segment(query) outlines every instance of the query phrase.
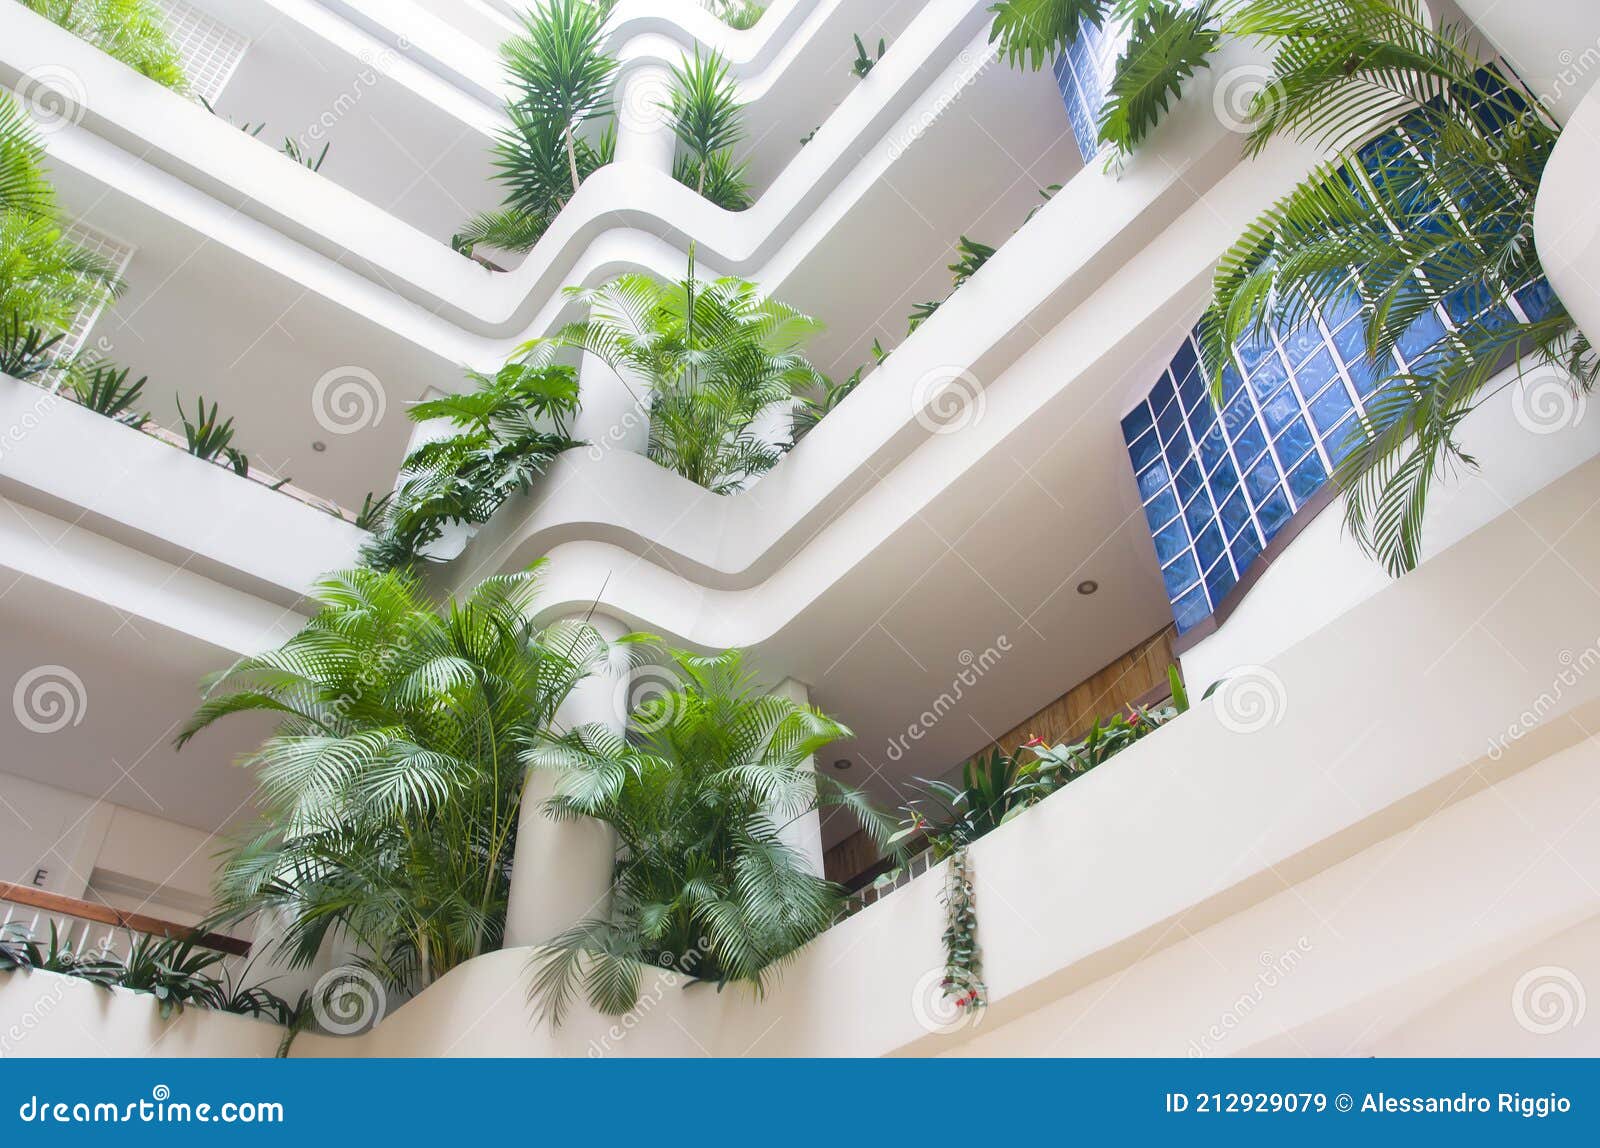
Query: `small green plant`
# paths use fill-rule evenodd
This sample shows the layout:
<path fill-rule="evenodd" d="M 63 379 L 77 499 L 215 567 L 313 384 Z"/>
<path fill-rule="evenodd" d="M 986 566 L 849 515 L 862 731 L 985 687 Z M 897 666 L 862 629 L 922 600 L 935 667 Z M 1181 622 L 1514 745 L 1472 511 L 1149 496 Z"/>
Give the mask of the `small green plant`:
<path fill-rule="evenodd" d="M 358 528 L 370 531 L 378 529 L 394 497 L 394 491 L 392 490 L 380 496 L 376 496 L 370 491 L 364 496 L 362 505 L 355 515 L 354 523 Z"/>
<path fill-rule="evenodd" d="M 978 272 L 995 253 L 994 247 L 973 240 L 962 234 L 957 245 L 957 260 L 947 267 L 953 274 L 952 294 Z M 914 332 L 948 300 L 947 296 L 942 300 L 930 301 L 917 304 L 908 320 L 909 331 Z"/>
<path fill-rule="evenodd" d="M 148 420 L 148 415 L 131 409 L 139 398 L 147 381 L 144 375 L 131 384 L 126 381 L 130 372 L 127 368 L 118 369 L 110 364 L 100 364 L 74 375 L 71 384 L 80 404 L 92 411 L 140 429 Z"/>
<path fill-rule="evenodd" d="M 857 78 L 864 79 L 870 74 L 877 62 L 881 61 L 886 51 L 886 39 L 880 38 L 877 47 L 876 57 L 870 56 L 866 47 L 859 34 L 854 34 L 853 38 L 858 52 L 857 58 L 852 64 L 852 72 Z"/>
<path fill-rule="evenodd" d="M 674 165 L 674 178 L 727 210 L 743 210 L 751 201 L 744 163 L 735 162 L 732 149 L 744 138 L 741 107 L 727 61 L 716 51 L 704 55 L 697 45 L 694 57 L 672 68 L 672 90 L 667 109 L 672 114 L 673 129 L 683 150 Z"/>
<path fill-rule="evenodd" d="M 820 377 L 820 391 L 796 393 L 796 403 L 790 414 L 790 450 L 807 435 L 850 394 L 860 385 L 864 368 L 858 367 L 847 379 L 838 384 L 825 377 Z"/>
<path fill-rule="evenodd" d="M 178 411 L 184 430 L 187 451 L 198 458 L 231 468 L 237 475 L 246 476 L 249 472 L 248 457 L 231 445 L 234 433 L 232 417 L 219 421 L 219 404 L 213 402 L 208 413 L 203 395 L 199 398 L 196 419 L 192 421 L 184 411 L 180 395 L 177 400 Z"/>
<path fill-rule="evenodd" d="M 63 331 L 48 336 L 38 327 L 25 324 L 17 313 L 12 312 L 0 327 L 0 372 L 18 380 L 25 380 L 38 375 L 49 369 L 54 363 L 51 353 L 66 335 Z"/>
<path fill-rule="evenodd" d="M 127 959 L 105 958 L 109 976 L 120 970 L 119 986 L 136 992 L 147 993 L 157 999 L 160 1017 L 165 1020 L 182 1011 L 188 1003 L 219 1009 L 226 998 L 222 982 L 217 975 L 225 958 L 221 952 L 199 946 L 192 937 L 160 937 L 145 935 L 132 939 Z"/>
<path fill-rule="evenodd" d="M 987 988 L 983 979 L 981 950 L 979 944 L 972 862 L 966 845 L 962 845 L 951 855 L 942 900 L 946 913 L 946 927 L 941 939 L 946 953 L 945 975 L 941 983 L 944 996 L 965 1012 L 981 1010 L 987 1003 Z"/>
<path fill-rule="evenodd" d="M 313 155 L 309 151 L 304 151 L 296 141 L 290 138 L 285 138 L 281 150 L 283 154 L 296 163 L 307 168 L 312 171 L 319 171 L 328 154 L 330 146 L 330 142 L 324 142 L 321 151 Z"/>
<path fill-rule="evenodd" d="M 804 136 L 800 138 L 800 143 L 802 147 L 808 145 L 815 137 L 820 130 L 820 124 Z"/>

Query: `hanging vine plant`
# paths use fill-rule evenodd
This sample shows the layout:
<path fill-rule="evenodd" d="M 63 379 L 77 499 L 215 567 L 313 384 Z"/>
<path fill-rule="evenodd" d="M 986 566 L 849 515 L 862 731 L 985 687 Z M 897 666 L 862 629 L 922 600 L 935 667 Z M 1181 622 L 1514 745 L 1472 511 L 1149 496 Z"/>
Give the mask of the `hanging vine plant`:
<path fill-rule="evenodd" d="M 983 980 L 981 952 L 977 936 L 977 923 L 971 861 L 967 847 L 963 844 L 951 855 L 943 901 L 946 912 L 946 928 L 942 937 L 946 953 L 946 970 L 942 985 L 945 997 L 965 1012 L 973 1013 L 987 1006 L 987 989 Z"/>

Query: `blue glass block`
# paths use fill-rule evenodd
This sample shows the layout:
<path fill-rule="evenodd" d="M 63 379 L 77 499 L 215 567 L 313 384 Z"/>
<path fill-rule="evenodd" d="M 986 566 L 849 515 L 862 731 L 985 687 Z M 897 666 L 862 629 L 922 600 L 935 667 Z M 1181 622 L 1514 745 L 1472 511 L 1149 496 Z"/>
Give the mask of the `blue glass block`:
<path fill-rule="evenodd" d="M 1393 369 L 1380 371 L 1369 358 L 1363 356 L 1347 364 L 1346 369 L 1358 394 L 1364 399 L 1375 391 L 1385 379 L 1392 377 Z"/>
<path fill-rule="evenodd" d="M 1221 425 L 1215 425 L 1204 435 L 1199 444 L 1199 451 L 1202 464 L 1208 471 L 1215 468 L 1219 461 L 1227 457 L 1226 443 Z"/>
<path fill-rule="evenodd" d="M 1137 481 L 1142 501 L 1147 501 L 1166 488 L 1169 482 L 1169 472 L 1164 464 L 1159 462 L 1138 474 Z"/>
<path fill-rule="evenodd" d="M 1162 570 L 1162 575 L 1169 599 L 1176 599 L 1199 578 L 1199 570 L 1191 553 L 1186 551 Z"/>
<path fill-rule="evenodd" d="M 1288 379 L 1288 372 L 1280 357 L 1275 352 L 1269 357 L 1265 358 L 1249 372 L 1249 379 L 1252 392 L 1260 400 L 1275 393 Z"/>
<path fill-rule="evenodd" d="M 1165 454 L 1169 468 L 1175 472 L 1191 457 L 1193 450 L 1189 434 L 1178 432 L 1167 445 Z"/>
<path fill-rule="evenodd" d="M 1232 488 L 1238 484 L 1238 474 L 1231 460 L 1224 458 L 1210 478 L 1209 483 L 1214 502 L 1220 502 Z"/>
<path fill-rule="evenodd" d="M 1263 535 L 1269 540 L 1275 536 L 1292 515 L 1288 499 L 1283 492 L 1279 491 L 1266 500 L 1257 510 L 1257 520 Z"/>
<path fill-rule="evenodd" d="M 1198 360 L 1193 338 L 1191 337 L 1184 340 L 1171 362 L 1170 367 L 1173 377 L 1180 379 L 1185 377 L 1197 366 Z"/>
<path fill-rule="evenodd" d="M 1275 346 L 1270 333 L 1263 331 L 1248 335 L 1237 343 L 1234 348 L 1235 354 L 1247 373 L 1254 375 L 1259 365 L 1270 356 L 1275 357 Z"/>
<path fill-rule="evenodd" d="M 1431 311 L 1418 317 L 1396 342 L 1397 349 L 1409 364 L 1415 369 L 1420 366 L 1417 361 L 1444 333 L 1444 326 L 1436 314 Z"/>
<path fill-rule="evenodd" d="M 1537 321 L 1547 316 L 1555 307 L 1556 299 L 1553 291 L 1546 280 L 1540 279 L 1515 293 L 1515 297 L 1524 312 L 1530 319 Z"/>
<path fill-rule="evenodd" d="M 1262 547 L 1254 527 L 1243 531 L 1231 544 L 1230 551 L 1236 569 L 1243 573 L 1261 551 Z"/>
<path fill-rule="evenodd" d="M 1174 395 L 1174 391 L 1171 377 L 1169 373 L 1164 371 L 1149 392 L 1147 399 L 1152 411 L 1156 412 L 1158 424 L 1162 415 L 1166 414 L 1167 405 Z"/>
<path fill-rule="evenodd" d="M 1250 522 L 1250 512 L 1243 490 L 1236 490 L 1222 505 L 1219 511 L 1219 519 L 1228 538 L 1232 538 Z"/>
<path fill-rule="evenodd" d="M 1334 332 L 1332 340 L 1339 353 L 1341 360 L 1347 365 L 1365 356 L 1367 349 L 1365 329 L 1360 320 L 1353 320 L 1346 323 Z"/>
<path fill-rule="evenodd" d="M 1353 408 L 1353 403 L 1342 381 L 1337 379 L 1309 404 L 1312 420 L 1320 433 L 1324 433 L 1340 422 Z"/>
<path fill-rule="evenodd" d="M 1227 432 L 1229 439 L 1236 442 L 1239 434 L 1256 423 L 1254 407 L 1247 394 L 1238 394 L 1224 408 L 1221 415 L 1222 422 Z"/>
<path fill-rule="evenodd" d="M 1144 509 L 1148 523 L 1153 531 L 1165 525 L 1178 514 L 1179 508 L 1175 495 L 1168 489 L 1145 505 Z"/>
<path fill-rule="evenodd" d="M 1236 583 L 1233 570 L 1226 558 L 1222 558 L 1206 573 L 1204 581 L 1207 592 L 1213 602 L 1220 602 Z"/>
<path fill-rule="evenodd" d="M 1161 448 L 1159 440 L 1156 434 L 1148 431 L 1144 436 L 1138 439 L 1128 447 L 1129 455 L 1135 471 L 1140 471 L 1161 456 Z"/>
<path fill-rule="evenodd" d="M 1165 566 L 1189 547 L 1189 537 L 1183 523 L 1179 520 L 1154 535 L 1154 543 L 1159 565 Z"/>
<path fill-rule="evenodd" d="M 1235 364 L 1230 362 L 1225 364 L 1222 373 L 1221 396 L 1225 404 L 1232 399 L 1239 391 L 1243 385 L 1243 377 L 1239 372 Z"/>
<path fill-rule="evenodd" d="M 1205 620 L 1211 613 L 1211 607 L 1202 586 L 1197 588 L 1173 604 L 1173 613 L 1179 634 L 1186 632 Z"/>
<path fill-rule="evenodd" d="M 1178 403 L 1174 400 L 1158 415 L 1156 421 L 1157 429 L 1164 444 L 1172 442 L 1176 437 L 1182 434 L 1183 418 L 1183 413 Z"/>
<path fill-rule="evenodd" d="M 1179 376 L 1178 393 L 1186 411 L 1193 412 L 1200 403 L 1207 401 L 1208 388 L 1197 366 L 1192 368 L 1187 375 Z"/>
<path fill-rule="evenodd" d="M 1222 532 L 1214 521 L 1196 538 L 1194 546 L 1196 556 L 1201 568 L 1209 568 L 1224 551 L 1224 543 Z"/>
<path fill-rule="evenodd" d="M 1261 429 L 1261 424 L 1251 419 L 1250 424 L 1238 433 L 1234 440 L 1234 456 L 1240 467 L 1248 467 L 1267 447 L 1267 433 Z"/>
<path fill-rule="evenodd" d="M 1314 446 L 1314 436 L 1303 418 L 1295 420 L 1274 442 L 1274 451 L 1285 473 Z"/>
<path fill-rule="evenodd" d="M 1327 345 L 1321 328 L 1315 321 L 1302 324 L 1293 331 L 1288 333 L 1280 332 L 1284 350 L 1291 364 L 1297 368 L 1309 356 Z"/>
<path fill-rule="evenodd" d="M 1315 395 L 1331 380 L 1337 377 L 1337 369 L 1332 354 L 1324 347 L 1296 370 L 1295 375 L 1296 388 L 1301 395 Z"/>
<path fill-rule="evenodd" d="M 1179 470 L 1174 477 L 1173 484 L 1178 494 L 1180 503 L 1187 505 L 1191 498 L 1202 488 L 1203 482 L 1199 466 L 1196 461 L 1192 459 Z"/>
<path fill-rule="evenodd" d="M 1219 417 L 1217 408 L 1212 401 L 1208 392 L 1204 392 L 1201 401 L 1190 411 L 1189 418 L 1191 435 L 1197 438 L 1203 436 L 1213 425 Z"/>
<path fill-rule="evenodd" d="M 1496 331 L 1516 322 L 1516 318 L 1507 306 L 1501 305 L 1493 308 L 1473 318 L 1465 327 L 1484 333 Z"/>
<path fill-rule="evenodd" d="M 1322 439 L 1324 449 L 1335 467 L 1358 445 L 1360 439 L 1359 433 L 1352 437 L 1352 433 L 1357 431 L 1357 421 L 1352 417 L 1330 430 Z"/>
<path fill-rule="evenodd" d="M 1293 497 L 1297 508 L 1304 506 L 1326 482 L 1328 476 L 1320 458 L 1313 452 L 1289 473 L 1287 480 L 1290 492 Z"/>
<path fill-rule="evenodd" d="M 1329 331 L 1336 330 L 1361 311 L 1361 304 L 1358 294 L 1348 285 L 1322 311 L 1323 320 Z"/>
<path fill-rule="evenodd" d="M 1452 321 L 1459 325 L 1489 309 L 1495 300 L 1496 294 L 1483 282 L 1469 284 L 1447 295 L 1444 300 L 1445 309 Z"/>
<path fill-rule="evenodd" d="M 1192 536 L 1198 536 L 1215 516 L 1214 509 L 1208 495 L 1202 490 L 1187 506 L 1184 512 L 1184 518 Z"/>
<path fill-rule="evenodd" d="M 1131 444 L 1153 425 L 1153 417 L 1151 409 L 1147 403 L 1142 402 L 1121 419 L 1121 426 L 1125 442 Z"/>
<path fill-rule="evenodd" d="M 1300 406 L 1292 387 L 1285 386 L 1261 404 L 1261 415 L 1271 434 L 1275 435 L 1281 431 L 1300 415 Z"/>
<path fill-rule="evenodd" d="M 1246 475 L 1244 485 L 1249 492 L 1253 503 L 1259 507 L 1272 493 L 1281 487 L 1281 479 L 1279 473 L 1271 458 L 1264 456 Z"/>
<path fill-rule="evenodd" d="M 1359 161 L 1370 175 L 1376 175 L 1382 172 L 1389 162 L 1405 148 L 1403 142 L 1392 133 L 1385 133 L 1360 149 L 1357 154 Z"/>

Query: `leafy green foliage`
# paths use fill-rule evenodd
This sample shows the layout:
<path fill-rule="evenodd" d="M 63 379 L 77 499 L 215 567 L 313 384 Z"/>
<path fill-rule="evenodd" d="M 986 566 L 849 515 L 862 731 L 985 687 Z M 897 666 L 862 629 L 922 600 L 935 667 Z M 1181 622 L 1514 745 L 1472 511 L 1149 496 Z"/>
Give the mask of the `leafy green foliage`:
<path fill-rule="evenodd" d="M 475 242 L 517 251 L 530 249 L 590 173 L 611 160 L 615 137 L 608 129 L 592 142 L 579 133 L 586 124 L 610 115 L 608 96 L 617 65 L 604 51 L 604 11 L 586 0 L 549 0 L 525 14 L 525 30 L 502 45 L 501 54 L 517 93 L 506 108 L 512 125 L 501 133 L 494 148 L 497 178 L 508 187 L 503 210 L 475 217 L 457 236 L 457 250 L 470 255 Z"/>
<path fill-rule="evenodd" d="M 526 490 L 560 453 L 580 444 L 568 436 L 567 421 L 578 410 L 578 381 L 571 367 L 512 362 L 492 376 L 467 372 L 477 389 L 413 405 L 407 413 L 415 421 L 445 420 L 455 432 L 424 443 L 405 458 L 397 489 L 376 508 L 369 502 L 362 510 L 376 536 L 362 549 L 363 561 L 376 570 L 396 569 L 412 564 L 449 523 L 482 524 L 513 494 Z"/>
<path fill-rule="evenodd" d="M 1206 2 L 1192 9 L 1181 9 L 1169 0 L 1156 0 L 1143 6 L 1132 21 L 1129 42 L 1116 64 L 1099 127 L 1100 140 L 1113 146 L 1120 155 L 1128 155 L 1150 132 L 1198 68 L 1205 67 L 1220 42 L 1220 33 L 1211 25 L 1212 5 Z"/>
<path fill-rule="evenodd" d="M 147 377 L 142 376 L 131 384 L 126 381 L 130 372 L 128 368 L 118 369 L 107 362 L 75 372 L 71 382 L 80 404 L 97 413 L 138 427 L 143 426 L 149 417 L 132 409 L 141 396 Z"/>
<path fill-rule="evenodd" d="M 815 388 L 798 393 L 790 415 L 790 450 L 807 435 L 850 394 L 860 385 L 864 368 L 859 367 L 840 384 L 819 375 L 820 390 Z"/>
<path fill-rule="evenodd" d="M 229 467 L 242 477 L 249 472 L 248 458 L 231 444 L 235 433 L 232 416 L 221 420 L 219 404 L 213 401 L 208 412 L 204 396 L 198 398 L 195 418 L 191 419 L 184 410 L 181 395 L 176 402 L 185 437 L 186 450 L 195 457 Z"/>
<path fill-rule="evenodd" d="M 1113 5 L 1113 0 L 1002 0 L 988 8 L 994 15 L 990 33 L 990 43 L 998 41 L 1000 56 L 1012 67 L 1024 64 L 1034 72 L 1065 52 L 1076 39 L 1084 25 L 1100 28 Z"/>
<path fill-rule="evenodd" d="M 886 41 L 881 37 L 878 43 L 876 57 L 869 55 L 868 51 L 859 34 L 852 34 L 858 53 L 857 57 L 852 64 L 852 72 L 858 79 L 865 79 L 870 73 L 877 62 L 881 61 L 886 51 Z"/>
<path fill-rule="evenodd" d="M 673 129 L 682 149 L 674 168 L 674 177 L 726 209 L 741 210 L 751 204 L 744 164 L 734 161 L 733 149 L 744 137 L 741 108 L 727 61 L 715 51 L 703 55 L 697 45 L 694 56 L 672 67 L 672 87 L 669 106 Z"/>
<path fill-rule="evenodd" d="M 957 260 L 947 267 L 953 273 L 952 294 L 977 273 L 996 252 L 994 247 L 972 240 L 963 234 L 957 244 Z M 909 332 L 913 333 L 948 300 L 948 296 L 942 300 L 929 301 L 917 304 L 908 319 Z"/>
<path fill-rule="evenodd" d="M 531 622 L 538 585 L 535 571 L 488 578 L 466 599 L 437 610 L 411 575 L 355 570 L 331 576 L 318 586 L 321 609 L 300 632 L 276 650 L 240 660 L 209 686 L 204 703 L 177 738 L 180 748 L 211 724 L 241 711 L 278 716 L 278 730 L 243 762 L 259 783 L 262 821 L 255 834 L 224 856 L 217 885 L 218 922 L 243 920 L 257 913 L 278 914 L 286 923 L 280 950 L 292 966 L 308 966 L 329 937 L 344 936 L 358 946 L 368 967 L 398 990 L 417 991 L 457 964 L 500 945 L 525 771 L 518 751 L 542 738 L 571 687 L 606 658 L 608 647 L 591 625 L 568 622 L 539 631 Z"/>
<path fill-rule="evenodd" d="M 641 409 L 650 412 L 648 457 L 715 493 L 730 493 L 777 464 L 782 452 L 751 433 L 752 423 L 764 412 L 817 382 L 818 374 L 800 352 L 804 342 L 821 328 L 817 321 L 760 294 L 755 284 L 732 277 L 709 282 L 696 279 L 692 255 L 684 280 L 667 284 L 645 274 L 626 274 L 595 289 L 570 288 L 566 295 L 587 308 L 589 319 L 565 327 L 549 340 L 536 340 L 524 349 L 530 361 L 545 361 L 561 347 L 581 348 L 598 356 L 625 377 L 641 378 L 650 388 L 648 396 L 635 396 Z"/>
<path fill-rule="evenodd" d="M 1274 45 L 1273 76 L 1260 95 L 1250 146 L 1257 150 L 1278 134 L 1344 149 L 1256 220 L 1220 262 L 1203 328 L 1203 350 L 1214 379 L 1236 343 L 1274 329 L 1290 335 L 1333 307 L 1358 306 L 1368 336 L 1363 370 L 1377 390 L 1346 443 L 1334 477 L 1345 494 L 1346 524 L 1358 543 L 1397 575 L 1419 561 L 1427 494 L 1440 475 L 1477 463 L 1461 450 L 1455 432 L 1509 361 L 1564 370 L 1575 391 L 1593 388 L 1600 364 L 1557 298 L 1536 319 L 1517 321 L 1503 306 L 1513 292 L 1544 276 L 1532 238 L 1534 199 L 1557 132 L 1538 108 L 1476 55 L 1466 30 L 1447 24 L 1433 30 L 1415 0 L 1253 0 L 1225 26 Z M 1473 315 L 1416 347 L 1416 323 L 1443 308 Z M 1400 134 L 1366 147 L 1368 135 L 1402 117 Z M 1408 372 L 1397 371 L 1392 353 L 1409 334 Z"/>
<path fill-rule="evenodd" d="M 1021 783 L 1031 764 L 1003 752 L 997 747 L 985 755 L 968 760 L 963 766 L 960 785 L 936 779 L 917 778 L 910 787 L 921 795 L 907 803 L 908 816 L 892 840 L 925 837 L 938 857 L 947 856 L 988 833 L 1027 805 Z"/>
<path fill-rule="evenodd" d="M 981 949 L 979 944 L 972 863 L 967 847 L 963 843 L 950 857 L 945 888 L 940 896 L 946 912 L 946 927 L 941 938 L 946 954 L 945 975 L 941 983 L 944 995 L 965 1011 L 981 1010 L 987 1003 L 987 988 L 983 979 Z"/>
<path fill-rule="evenodd" d="M 186 91 L 188 86 L 179 54 L 165 30 L 162 9 L 152 0 L 21 0 L 30 8 L 154 81 L 180 92 Z"/>
<path fill-rule="evenodd" d="M 817 710 L 768 693 L 754 683 L 737 650 L 710 657 L 671 651 L 680 687 L 645 700 L 630 716 L 628 737 L 594 724 L 530 744 L 526 758 L 531 767 L 556 773 L 556 790 L 546 809 L 556 819 L 595 818 L 616 830 L 620 847 L 609 914 L 582 922 L 534 953 L 531 993 L 546 1018 L 559 1026 L 581 985 L 589 1002 L 602 1013 L 621 1014 L 637 1004 L 646 969 L 667 969 L 720 984 L 745 983 L 760 991 L 775 967 L 832 923 L 842 901 L 842 889 L 808 872 L 803 860 L 779 837 L 782 826 L 825 805 L 851 809 L 868 829 L 886 839 L 888 825 L 858 792 L 808 767 L 812 755 L 849 731 Z"/>
<path fill-rule="evenodd" d="M 51 352 L 65 336 L 65 331 L 48 336 L 37 327 L 25 325 L 17 314 L 11 313 L 0 326 L 0 373 L 23 381 L 45 372 L 53 363 Z"/>

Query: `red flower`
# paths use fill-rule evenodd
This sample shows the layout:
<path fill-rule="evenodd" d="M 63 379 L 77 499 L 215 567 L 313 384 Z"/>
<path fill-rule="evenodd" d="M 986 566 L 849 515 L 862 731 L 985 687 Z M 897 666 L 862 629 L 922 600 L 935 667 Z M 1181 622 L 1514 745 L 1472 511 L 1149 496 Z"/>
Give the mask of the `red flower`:
<path fill-rule="evenodd" d="M 1036 735 L 1029 738 L 1024 744 L 1024 748 L 1029 748 L 1041 746 L 1045 744 L 1044 739 Z"/>

